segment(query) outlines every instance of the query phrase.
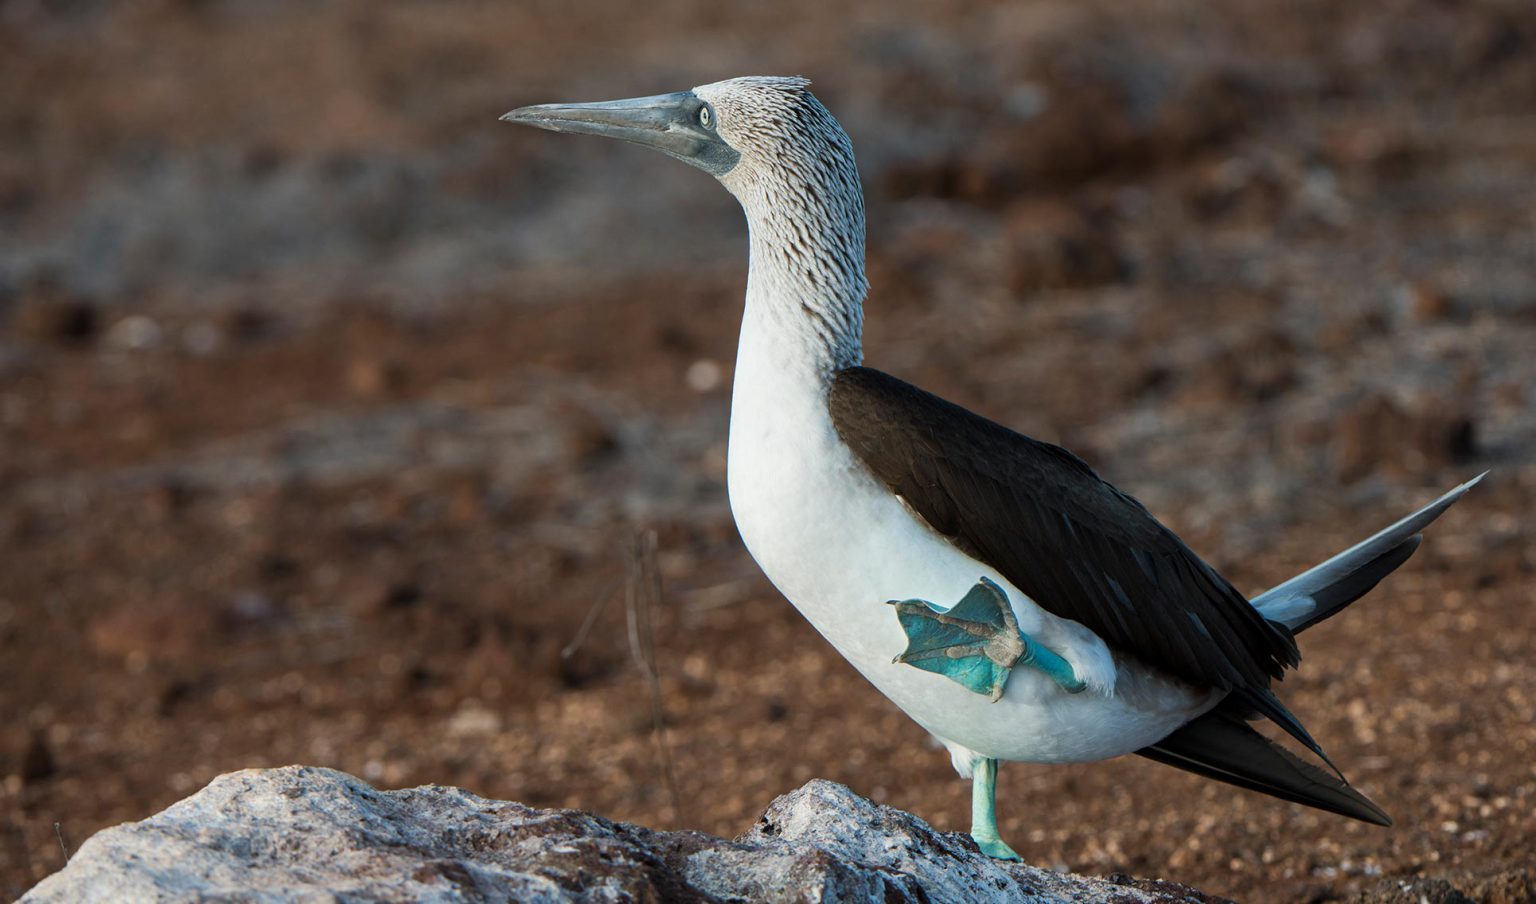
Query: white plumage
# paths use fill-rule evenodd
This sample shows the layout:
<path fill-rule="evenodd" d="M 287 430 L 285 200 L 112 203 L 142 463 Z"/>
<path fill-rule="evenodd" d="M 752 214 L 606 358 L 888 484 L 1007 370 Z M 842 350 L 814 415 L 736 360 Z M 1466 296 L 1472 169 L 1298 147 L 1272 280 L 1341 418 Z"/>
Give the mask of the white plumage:
<path fill-rule="evenodd" d="M 866 286 L 862 271 L 863 210 L 849 204 L 815 230 L 797 230 L 789 221 L 812 213 L 783 203 L 795 190 L 782 185 L 782 166 L 756 167 L 744 152 L 742 163 L 722 180 L 742 202 L 751 235 L 751 267 L 733 385 L 729 449 L 729 489 L 732 511 L 747 548 L 778 589 L 857 670 L 954 753 L 956 765 L 969 777 L 968 751 L 1002 759 L 1049 763 L 1089 761 L 1121 755 L 1153 743 L 1213 704 L 1218 697 L 1113 658 L 1104 643 L 1084 626 L 1043 612 L 996 570 L 966 555 L 931 530 L 859 464 L 841 441 L 826 410 L 826 394 L 833 367 L 858 363 L 861 357 L 859 330 L 841 332 L 833 349 L 810 323 L 807 309 L 843 308 L 836 322 L 853 323 Z M 954 604 L 985 575 L 1007 590 L 1022 629 L 1067 659 L 1091 690 L 1069 695 L 1039 671 L 1019 669 L 996 704 L 942 676 L 892 662 L 907 643 L 887 600 L 915 597 Z M 808 258 L 836 259 L 838 242 L 856 247 L 860 266 L 854 271 L 822 270 L 812 282 L 780 248 L 809 244 Z M 729 82 L 695 89 L 696 94 L 722 108 L 721 129 L 729 129 L 731 93 L 741 88 Z M 848 197 L 848 185 L 816 186 L 834 197 Z M 748 140 L 727 134 L 737 148 Z"/>

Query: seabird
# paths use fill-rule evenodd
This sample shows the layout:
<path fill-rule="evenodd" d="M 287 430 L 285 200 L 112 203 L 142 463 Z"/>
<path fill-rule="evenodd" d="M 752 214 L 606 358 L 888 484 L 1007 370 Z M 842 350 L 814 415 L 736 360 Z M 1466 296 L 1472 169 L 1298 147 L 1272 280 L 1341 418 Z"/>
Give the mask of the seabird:
<path fill-rule="evenodd" d="M 608 136 L 653 148 L 714 175 L 740 202 L 749 224 L 750 265 L 732 396 L 727 485 L 732 511 L 745 546 L 777 588 L 858 671 L 947 748 L 956 771 L 973 782 L 973 839 L 990 857 L 1018 859 L 997 833 L 993 786 L 999 760 L 1069 764 L 1135 753 L 1206 777 L 1369 822 L 1389 826 L 1387 814 L 1349 784 L 1271 687 L 1299 658 L 1295 635 L 1351 604 L 1409 558 L 1421 541 L 1420 532 L 1481 479 L 1481 475 L 1373 536 L 1250 601 L 1137 502 L 1063 448 L 1025 436 L 880 371 L 861 366 L 866 215 L 850 139 L 801 77 L 741 77 L 664 95 L 607 102 L 527 106 L 502 119 L 554 131 Z M 1273 743 L 1248 724 L 1268 718 L 1319 757 L 1326 770 Z"/>

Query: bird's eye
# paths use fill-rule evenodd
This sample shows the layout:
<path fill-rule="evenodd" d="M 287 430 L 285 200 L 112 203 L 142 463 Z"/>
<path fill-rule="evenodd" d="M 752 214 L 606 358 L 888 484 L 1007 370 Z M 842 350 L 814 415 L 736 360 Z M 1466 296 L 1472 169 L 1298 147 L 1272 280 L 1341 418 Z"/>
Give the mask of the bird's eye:
<path fill-rule="evenodd" d="M 698 114 L 698 121 L 701 126 L 706 129 L 712 129 L 714 126 L 714 116 L 710 107 L 706 105 L 701 107 Z"/>

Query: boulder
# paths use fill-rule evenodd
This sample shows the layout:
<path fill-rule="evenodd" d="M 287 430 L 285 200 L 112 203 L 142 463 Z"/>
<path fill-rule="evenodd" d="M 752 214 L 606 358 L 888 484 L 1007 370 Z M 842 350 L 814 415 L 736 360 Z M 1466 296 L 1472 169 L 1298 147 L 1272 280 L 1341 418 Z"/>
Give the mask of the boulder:
<path fill-rule="evenodd" d="M 876 902 L 1145 902 L 1214 900 L 1179 885 L 1119 877 L 1091 878 L 989 860 L 963 835 L 938 832 L 913 815 L 865 800 L 838 783 L 816 780 L 774 801 L 756 825 L 739 839 L 727 840 L 695 832 L 661 832 L 570 810 L 545 810 L 482 798 L 458 788 L 434 786 L 383 792 L 350 775 L 323 768 L 294 766 L 223 774 L 201 791 L 149 819 L 104 830 L 84 843 L 65 868 L 29 891 L 23 902 L 257 900 L 437 901 Z"/>

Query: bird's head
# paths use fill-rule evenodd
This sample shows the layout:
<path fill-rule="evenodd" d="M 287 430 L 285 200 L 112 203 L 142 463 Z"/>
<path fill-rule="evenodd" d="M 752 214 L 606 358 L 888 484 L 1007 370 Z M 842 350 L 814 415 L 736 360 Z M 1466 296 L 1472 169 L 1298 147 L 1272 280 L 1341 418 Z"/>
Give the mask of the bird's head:
<path fill-rule="evenodd" d="M 528 106 L 506 113 L 501 119 L 555 131 L 601 135 L 648 146 L 712 174 L 740 198 L 749 187 L 766 185 L 813 186 L 829 177 L 857 186 L 850 139 L 836 121 L 809 90 L 810 82 L 802 77 L 738 77 L 670 94 L 606 102 Z"/>

